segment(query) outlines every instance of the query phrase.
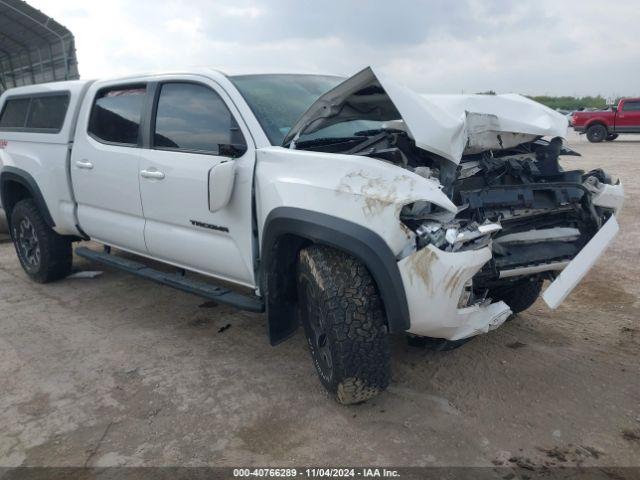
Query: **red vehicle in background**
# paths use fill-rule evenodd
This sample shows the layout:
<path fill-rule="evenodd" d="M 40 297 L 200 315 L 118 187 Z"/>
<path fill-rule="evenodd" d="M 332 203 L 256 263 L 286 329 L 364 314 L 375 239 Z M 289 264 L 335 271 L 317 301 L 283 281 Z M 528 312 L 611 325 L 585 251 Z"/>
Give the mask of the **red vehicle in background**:
<path fill-rule="evenodd" d="M 640 98 L 624 98 L 619 101 L 618 105 L 607 110 L 587 111 L 578 111 L 573 114 L 571 118 L 571 124 L 577 132 L 586 133 L 588 140 L 594 143 L 602 142 L 603 140 L 610 141 L 614 140 L 622 133 L 640 133 Z"/>

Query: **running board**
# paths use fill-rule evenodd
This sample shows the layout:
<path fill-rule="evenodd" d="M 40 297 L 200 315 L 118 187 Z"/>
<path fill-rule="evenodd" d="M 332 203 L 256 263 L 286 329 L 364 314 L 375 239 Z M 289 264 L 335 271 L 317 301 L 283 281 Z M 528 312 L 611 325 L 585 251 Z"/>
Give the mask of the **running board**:
<path fill-rule="evenodd" d="M 227 288 L 217 286 L 203 282 L 189 279 L 180 274 L 160 272 L 141 263 L 113 255 L 108 253 L 98 252 L 85 247 L 77 247 L 74 252 L 79 256 L 106 265 L 173 288 L 221 303 L 231 305 L 240 309 L 261 313 L 265 311 L 264 302 L 259 298 L 241 294 Z"/>

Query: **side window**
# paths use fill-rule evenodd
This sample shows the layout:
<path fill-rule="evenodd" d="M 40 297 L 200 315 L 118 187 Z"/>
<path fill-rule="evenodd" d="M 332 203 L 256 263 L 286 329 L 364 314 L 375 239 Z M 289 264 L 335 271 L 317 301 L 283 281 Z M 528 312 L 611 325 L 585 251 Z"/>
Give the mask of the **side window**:
<path fill-rule="evenodd" d="M 625 111 L 640 111 L 640 101 L 625 101 L 622 110 Z"/>
<path fill-rule="evenodd" d="M 8 128 L 20 131 L 35 131 L 43 133 L 56 133 L 62 128 L 69 103 L 69 94 L 65 92 L 50 94 L 35 94 L 31 96 L 22 96 L 18 98 L 9 98 L 5 103 L 0 119 L 0 128 Z"/>
<path fill-rule="evenodd" d="M 97 94 L 91 113 L 88 132 L 98 139 L 106 142 L 137 146 L 141 117 L 145 98 L 146 88 L 143 84 L 102 90 Z"/>
<path fill-rule="evenodd" d="M 69 102 L 69 95 L 52 95 L 32 98 L 26 125 L 27 129 L 45 129 L 59 131 L 63 125 Z"/>
<path fill-rule="evenodd" d="M 158 101 L 153 138 L 153 144 L 155 148 L 208 153 L 213 154 L 223 154 L 227 151 L 225 147 L 239 143 L 245 143 L 232 115 L 223 101 L 218 94 L 209 88 L 201 85 L 186 83 L 167 83 L 162 85 Z"/>
<path fill-rule="evenodd" d="M 12 99 L 10 98 L 6 100 L 0 116 L 0 128 L 24 128 L 30 100 L 30 98 L 16 98 Z"/>

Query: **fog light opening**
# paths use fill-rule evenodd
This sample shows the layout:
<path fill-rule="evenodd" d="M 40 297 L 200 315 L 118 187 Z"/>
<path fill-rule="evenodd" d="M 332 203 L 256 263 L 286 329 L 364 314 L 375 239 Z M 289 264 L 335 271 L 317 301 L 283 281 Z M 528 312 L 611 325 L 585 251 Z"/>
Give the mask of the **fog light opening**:
<path fill-rule="evenodd" d="M 464 308 L 470 306 L 472 302 L 473 298 L 473 282 L 470 278 L 465 284 L 458 301 L 458 308 Z"/>

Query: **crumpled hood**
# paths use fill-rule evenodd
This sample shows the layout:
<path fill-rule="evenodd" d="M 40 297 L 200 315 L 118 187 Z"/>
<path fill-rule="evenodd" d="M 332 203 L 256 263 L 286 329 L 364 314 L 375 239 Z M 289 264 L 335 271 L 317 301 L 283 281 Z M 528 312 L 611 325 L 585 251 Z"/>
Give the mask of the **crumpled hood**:
<path fill-rule="evenodd" d="M 460 119 L 464 122 L 467 141 L 463 154 L 476 153 L 480 151 L 507 148 L 530 141 L 539 136 L 560 137 L 565 138 L 568 127 L 568 121 L 565 116 L 539 103 L 518 94 L 504 94 L 500 95 L 423 95 L 430 103 L 435 105 Z"/>
<path fill-rule="evenodd" d="M 417 147 L 439 155 L 458 164 L 463 154 L 512 147 L 540 136 L 566 137 L 568 122 L 564 116 L 538 103 L 516 94 L 498 95 L 421 95 L 395 82 L 371 67 L 367 67 L 320 97 L 298 120 L 284 139 L 283 145 L 289 144 L 303 133 L 312 133 L 328 126 L 354 119 L 385 121 L 402 119 L 408 133 L 414 140 Z"/>

